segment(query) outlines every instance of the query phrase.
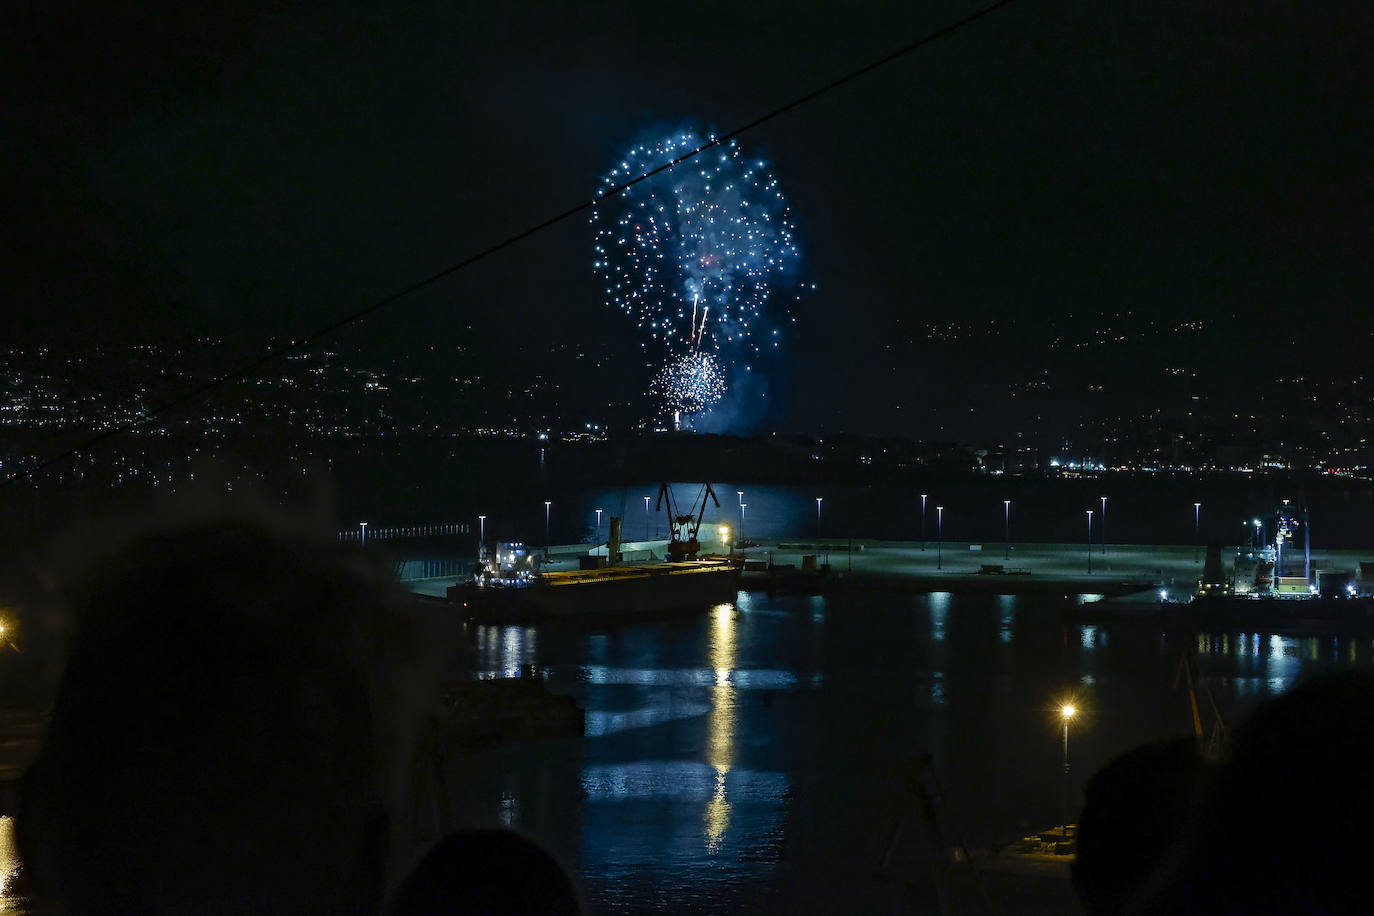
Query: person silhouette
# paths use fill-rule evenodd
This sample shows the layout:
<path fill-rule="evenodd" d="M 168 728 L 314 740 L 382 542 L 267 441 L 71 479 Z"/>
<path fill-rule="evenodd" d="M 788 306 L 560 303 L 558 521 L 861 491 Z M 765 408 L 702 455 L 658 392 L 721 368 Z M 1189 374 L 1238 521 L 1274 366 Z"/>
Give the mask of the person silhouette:
<path fill-rule="evenodd" d="M 272 518 L 221 517 L 154 527 L 129 536 L 67 585 L 73 634 L 43 747 L 24 780 L 15 834 L 38 907 L 71 912 L 227 912 L 291 910 L 371 913 L 380 909 L 399 842 L 392 825 L 404 809 L 415 735 L 436 697 L 425 628 L 386 571 L 357 552 Z"/>
<path fill-rule="evenodd" d="M 1229 757 L 1212 773 L 1180 846 L 1122 913 L 1187 914 L 1367 913 L 1371 909 L 1362 871 L 1374 857 L 1374 842 L 1366 828 L 1374 814 L 1374 794 L 1369 790 L 1368 775 L 1374 762 L 1374 675 L 1366 671 L 1351 671 L 1315 677 L 1257 708 L 1235 735 Z"/>
<path fill-rule="evenodd" d="M 1077 850 L 1071 870 L 1072 883 L 1087 912 L 1093 915 L 1118 913 L 1186 831 L 1208 768 L 1193 737 L 1184 737 L 1140 746 L 1119 755 L 1092 776 L 1086 785 L 1076 840 Z"/>

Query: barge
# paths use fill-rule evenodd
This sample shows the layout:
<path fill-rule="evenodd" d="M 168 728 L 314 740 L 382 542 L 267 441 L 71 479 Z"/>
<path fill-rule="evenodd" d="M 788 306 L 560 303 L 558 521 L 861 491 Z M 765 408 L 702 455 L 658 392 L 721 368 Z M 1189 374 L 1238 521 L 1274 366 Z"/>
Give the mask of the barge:
<path fill-rule="evenodd" d="M 668 611 L 699 609 L 736 601 L 742 565 L 729 557 L 709 557 L 696 560 L 536 574 L 517 585 L 484 585 L 476 582 L 449 587 L 448 600 L 464 607 L 467 616 L 480 620 L 533 620 L 630 616 Z"/>
<path fill-rule="evenodd" d="M 701 610 L 736 601 L 743 567 L 742 556 L 702 554 L 699 536 L 707 499 L 716 500 L 710 484 L 704 486 L 699 508 L 693 503 L 693 511 L 679 512 L 667 482 L 660 487 L 660 507 L 666 502 L 672 517 L 666 562 L 640 565 L 621 565 L 621 518 L 612 515 L 605 556 L 584 556 L 585 568 L 569 571 L 540 572 L 534 555 L 520 542 L 505 542 L 489 552 L 484 550 L 470 582 L 449 587 L 447 599 L 463 607 L 466 616 L 480 620 L 533 620 L 634 617 L 673 611 Z M 720 526 L 722 545 L 729 541 L 729 526 Z"/>

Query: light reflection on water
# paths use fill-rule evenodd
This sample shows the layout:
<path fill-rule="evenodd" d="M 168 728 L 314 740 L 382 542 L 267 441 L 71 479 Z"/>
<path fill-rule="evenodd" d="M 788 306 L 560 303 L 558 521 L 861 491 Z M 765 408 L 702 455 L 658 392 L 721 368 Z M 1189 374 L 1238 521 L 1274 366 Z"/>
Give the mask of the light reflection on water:
<path fill-rule="evenodd" d="M 23 912 L 26 908 L 23 900 L 15 897 L 15 883 L 21 868 L 14 840 L 14 822 L 12 817 L 4 816 L 0 818 L 0 912 Z"/>
<path fill-rule="evenodd" d="M 598 685 L 623 684 L 642 686 L 672 686 L 683 687 L 720 685 L 723 679 L 735 687 L 742 689 L 785 689 L 797 684 L 797 677 L 789 671 L 777 669 L 696 668 L 692 669 L 614 668 L 592 665 L 579 668 L 583 677 L 589 683 Z"/>
<path fill-rule="evenodd" d="M 1172 684 L 1182 654 L 1192 650 L 1228 724 L 1306 674 L 1374 659 L 1374 640 L 1242 632 L 1195 636 L 1130 625 L 1062 625 L 1056 603 L 1020 596 L 863 594 L 773 597 L 755 594 L 691 620 L 617 627 L 597 632 L 493 627 L 475 637 L 473 660 L 478 670 L 518 674 L 522 664 L 534 664 L 554 692 L 573 695 L 587 712 L 586 737 L 570 770 L 579 789 L 563 858 L 577 862 L 593 909 L 635 913 L 673 903 L 702 911 L 732 911 L 742 901 L 766 901 L 769 887 L 853 886 L 856 909 L 864 909 L 874 863 L 863 853 L 885 842 L 894 800 L 882 777 L 893 760 L 918 750 L 930 750 L 948 797 L 952 823 L 970 843 L 1000 842 L 1056 820 L 1062 767 L 1058 731 L 1041 710 L 1069 683 L 1096 714 L 1075 733 L 1073 791 L 1115 754 L 1142 742 L 1191 731 L 1187 695 Z M 536 802 L 518 794 L 500 798 L 502 821 L 558 847 L 557 833 L 539 833 L 531 814 Z"/>
<path fill-rule="evenodd" d="M 711 799 L 707 804 L 704 815 L 707 850 L 711 852 L 719 851 L 722 838 L 729 825 L 730 805 L 726 797 L 726 777 L 734 761 L 733 748 L 736 726 L 735 703 L 736 689 L 731 684 L 731 675 L 735 660 L 736 637 L 735 610 L 731 605 L 721 605 L 713 610 L 710 645 L 711 662 L 716 676 L 713 691 L 713 706 L 708 723 L 708 763 L 715 769 L 715 784 Z"/>
<path fill-rule="evenodd" d="M 538 633 L 534 627 L 481 625 L 474 628 L 478 652 L 480 677 L 518 677 L 522 665 L 532 664 L 537 656 L 538 644 Z"/>

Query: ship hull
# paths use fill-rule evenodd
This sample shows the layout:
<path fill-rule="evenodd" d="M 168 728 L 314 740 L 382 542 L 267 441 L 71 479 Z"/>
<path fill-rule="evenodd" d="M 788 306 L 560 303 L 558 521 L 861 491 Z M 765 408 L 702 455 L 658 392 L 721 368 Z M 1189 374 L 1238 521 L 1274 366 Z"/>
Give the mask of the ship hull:
<path fill-rule="evenodd" d="M 1365 597 L 1343 598 L 1252 598 L 1241 596 L 1199 597 L 1186 602 L 1170 601 L 1143 603 L 1117 603 L 1106 601 L 1065 608 L 1062 613 L 1065 621 L 1074 623 L 1141 622 L 1202 631 L 1247 630 L 1266 628 L 1281 630 L 1348 632 L 1374 632 L 1374 600 Z"/>
<path fill-rule="evenodd" d="M 714 561 L 697 561 L 571 573 L 551 573 L 530 586 L 519 588 L 485 588 L 474 586 L 455 586 L 449 590 L 450 601 L 463 604 L 466 615 L 479 620 L 533 620 L 634 618 L 681 611 L 704 610 L 719 604 L 735 602 L 738 592 L 740 569 L 737 563 Z"/>

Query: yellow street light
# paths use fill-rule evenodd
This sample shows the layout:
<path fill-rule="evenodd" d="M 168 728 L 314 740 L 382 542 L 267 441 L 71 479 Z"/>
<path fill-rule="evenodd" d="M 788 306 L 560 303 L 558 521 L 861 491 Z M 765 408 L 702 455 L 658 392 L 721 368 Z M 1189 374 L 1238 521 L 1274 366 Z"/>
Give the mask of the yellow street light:
<path fill-rule="evenodd" d="M 1062 835 L 1067 841 L 1068 799 L 1068 785 L 1070 765 L 1069 760 L 1069 723 L 1076 712 L 1074 705 L 1070 703 L 1062 705 L 1060 711 L 1063 722 L 1063 746 L 1064 764 L 1061 800 L 1062 825 L 1061 830 Z"/>

